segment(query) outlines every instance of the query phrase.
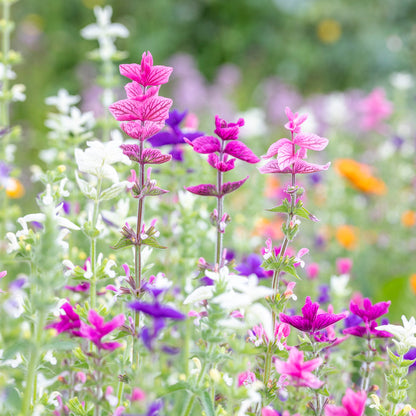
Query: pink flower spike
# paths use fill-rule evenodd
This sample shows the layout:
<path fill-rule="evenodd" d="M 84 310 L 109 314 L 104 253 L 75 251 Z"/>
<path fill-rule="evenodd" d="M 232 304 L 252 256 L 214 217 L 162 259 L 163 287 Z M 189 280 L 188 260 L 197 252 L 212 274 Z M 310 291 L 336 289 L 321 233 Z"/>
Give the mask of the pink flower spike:
<path fill-rule="evenodd" d="M 242 127 L 244 124 L 244 119 L 240 118 L 236 123 L 228 123 L 217 115 L 216 114 L 215 119 L 216 130 L 215 128 L 214 132 L 223 140 L 237 140 L 239 132 L 239 127 Z"/>
<path fill-rule="evenodd" d="M 365 409 L 365 404 L 367 397 L 366 392 L 362 391 L 356 392 L 348 388 L 342 400 L 342 407 L 331 405 L 327 405 L 325 408 L 325 416 L 363 416 Z"/>
<path fill-rule="evenodd" d="M 121 75 L 125 76 L 140 84 L 145 87 L 150 85 L 155 86 L 164 84 L 168 82 L 173 69 L 171 67 L 163 66 L 153 66 L 153 59 L 151 54 L 149 51 L 143 53 L 141 63 L 140 65 L 136 64 L 126 64 L 120 65 L 120 71 Z"/>
<path fill-rule="evenodd" d="M 288 118 L 289 122 L 285 124 L 285 126 L 284 127 L 294 133 L 299 133 L 300 129 L 300 125 L 304 123 L 308 116 L 306 114 L 304 115 L 299 116 L 298 113 L 293 114 L 289 107 L 286 107 L 285 110 L 286 115 Z"/>
<path fill-rule="evenodd" d="M 296 387 L 309 387 L 315 389 L 320 388 L 324 383 L 317 378 L 312 372 L 322 364 L 322 359 L 318 358 L 305 362 L 303 352 L 298 350 L 294 346 L 290 351 L 288 360 L 285 362 L 277 359 L 275 362 L 276 371 L 280 374 L 289 376 L 292 385 Z"/>

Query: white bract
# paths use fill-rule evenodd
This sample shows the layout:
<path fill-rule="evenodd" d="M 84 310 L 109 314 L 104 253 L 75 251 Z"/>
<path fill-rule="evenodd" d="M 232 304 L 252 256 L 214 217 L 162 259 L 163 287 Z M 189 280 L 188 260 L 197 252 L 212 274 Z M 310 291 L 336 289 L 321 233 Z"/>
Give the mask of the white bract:
<path fill-rule="evenodd" d="M 104 143 L 97 141 L 87 141 L 88 148 L 83 151 L 80 149 L 75 149 L 75 157 L 78 168 L 81 172 L 92 174 L 98 178 L 106 178 L 115 183 L 119 183 L 119 178 L 117 172 L 113 166 L 110 166 L 117 162 L 121 162 L 127 165 L 131 163 L 130 159 L 125 155 L 123 153 L 120 147 L 120 142 L 112 140 L 111 141 Z"/>
<path fill-rule="evenodd" d="M 66 89 L 61 88 L 58 91 L 57 95 L 48 97 L 44 100 L 47 105 L 52 105 L 56 107 L 60 113 L 64 114 L 68 114 L 71 107 L 76 104 L 80 101 L 80 96 L 77 95 L 75 96 L 70 95 Z"/>
<path fill-rule="evenodd" d="M 375 329 L 390 332 L 394 336 L 395 336 L 397 340 L 393 340 L 401 351 L 409 351 L 411 347 L 416 347 L 416 322 L 415 317 L 412 317 L 408 320 L 403 314 L 402 317 L 403 326 L 390 324 L 379 326 Z"/>

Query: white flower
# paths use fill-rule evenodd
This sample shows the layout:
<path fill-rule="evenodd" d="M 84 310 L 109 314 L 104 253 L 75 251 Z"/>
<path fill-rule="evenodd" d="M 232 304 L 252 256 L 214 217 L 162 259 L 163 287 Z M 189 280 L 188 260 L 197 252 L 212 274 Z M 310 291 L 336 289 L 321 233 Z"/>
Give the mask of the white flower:
<path fill-rule="evenodd" d="M 26 88 L 25 85 L 21 84 L 16 84 L 12 86 L 11 91 L 12 97 L 12 101 L 17 102 L 21 102 L 25 101 L 26 97 L 26 96 L 24 93 Z"/>
<path fill-rule="evenodd" d="M 200 286 L 187 296 L 183 303 L 186 304 L 191 304 L 203 301 L 209 299 L 213 298 L 214 286 Z"/>
<path fill-rule="evenodd" d="M 48 350 L 45 355 L 44 354 L 43 360 L 49 362 L 50 364 L 55 365 L 57 364 L 57 359 L 54 357 L 53 352 L 52 350 Z"/>
<path fill-rule="evenodd" d="M 9 241 L 9 245 L 7 251 L 8 255 L 9 254 L 20 249 L 20 246 L 17 240 L 16 234 L 9 232 L 6 234 L 6 237 Z"/>
<path fill-rule="evenodd" d="M 3 307 L 6 313 L 13 318 L 17 318 L 21 316 L 23 314 L 24 310 L 25 294 L 23 291 L 16 289 L 15 291 L 14 289 L 12 296 L 7 299 L 3 304 Z"/>
<path fill-rule="evenodd" d="M 331 292 L 336 295 L 340 297 L 342 297 L 346 296 L 350 293 L 350 289 L 348 287 L 349 280 L 349 276 L 345 274 L 344 275 L 336 276 L 332 276 L 330 280 L 330 284 Z"/>
<path fill-rule="evenodd" d="M 412 347 L 416 347 L 416 336 L 415 338 L 416 330 L 416 322 L 415 317 L 412 316 L 409 321 L 403 314 L 402 317 L 403 326 L 390 324 L 379 326 L 375 329 L 389 332 L 397 338 L 398 342 L 396 340 L 392 340 L 395 342 L 399 349 L 408 352 Z"/>
<path fill-rule="evenodd" d="M 237 118 L 243 118 L 245 121 L 244 127 L 241 130 L 241 138 L 259 137 L 267 134 L 267 129 L 266 116 L 264 112 L 261 108 L 252 108 L 238 115 Z"/>
<path fill-rule="evenodd" d="M 16 78 L 16 74 L 11 68 L 8 64 L 6 67 L 3 63 L 0 63 L 0 79 L 2 80 L 5 78 L 11 80 Z"/>
<path fill-rule="evenodd" d="M 414 80 L 413 76 L 409 73 L 399 72 L 397 72 L 390 75 L 390 82 L 393 86 L 394 87 L 401 90 L 406 90 L 412 88 L 414 85 Z"/>
<path fill-rule="evenodd" d="M 3 350 L 0 350 L 0 360 L 2 360 L 1 365 L 9 366 L 13 368 L 17 368 L 23 361 L 22 355 L 19 353 L 17 353 L 14 359 L 10 359 L 3 361 L 2 358 L 3 354 Z"/>
<path fill-rule="evenodd" d="M 116 266 L 116 265 L 115 261 L 110 259 L 111 260 L 108 260 L 104 269 L 104 272 L 108 277 L 113 278 L 117 275 L 116 274 L 115 271 L 111 270 L 112 268 L 112 267 Z"/>
<path fill-rule="evenodd" d="M 120 147 L 120 142 L 114 140 L 104 143 L 97 141 L 87 141 L 88 148 L 84 151 L 80 149 L 75 149 L 75 158 L 79 171 L 91 174 L 99 178 L 100 177 L 107 178 L 116 183 L 120 182 L 117 171 L 110 165 L 117 162 L 121 162 L 127 165 L 131 163 L 128 157 L 124 155 Z"/>
<path fill-rule="evenodd" d="M 45 99 L 45 103 L 48 105 L 52 105 L 56 107 L 60 113 L 64 114 L 68 114 L 70 107 L 76 104 L 80 101 L 80 96 L 77 95 L 75 96 L 70 95 L 66 89 L 59 89 L 57 95 L 58 96 L 50 96 Z"/>

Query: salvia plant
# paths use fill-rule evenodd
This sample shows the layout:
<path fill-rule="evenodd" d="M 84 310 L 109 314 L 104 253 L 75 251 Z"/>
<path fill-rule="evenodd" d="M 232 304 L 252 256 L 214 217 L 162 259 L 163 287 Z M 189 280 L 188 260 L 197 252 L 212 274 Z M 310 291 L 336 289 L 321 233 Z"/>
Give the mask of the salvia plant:
<path fill-rule="evenodd" d="M 0 325 L 0 414 L 5 415 L 103 416 L 156 415 L 319 416 L 416 416 L 409 380 L 416 361 L 416 318 L 403 316 L 401 326 L 387 321 L 391 301 L 376 302 L 356 294 L 350 298 L 348 283 L 353 262 L 339 257 L 330 286 L 320 286 L 316 302 L 318 264 L 310 263 L 306 270 L 309 280 L 301 280 L 309 248 L 299 248 L 301 221 L 317 224 L 319 213 L 307 210 L 309 191 L 300 178 L 329 170 L 330 164 L 313 163 L 330 140 L 307 131 L 307 116 L 285 108 L 287 136 L 272 143 L 266 138 L 254 147 L 242 134 L 247 123 L 244 118 L 224 119 L 219 115 L 211 118 L 213 134 L 200 132 L 191 109 L 172 109 L 173 100 L 162 95 L 176 68 L 155 64 L 151 52 L 143 52 L 139 63 L 122 63 L 118 72 L 127 79 L 124 99 L 115 100 L 117 85 L 121 83 L 113 63 L 127 56 L 116 49 L 115 39 L 128 37 L 127 27 L 111 22 L 112 8 L 94 8 L 97 22 L 82 29 L 83 38 L 98 41 L 99 48 L 89 55 L 100 63 L 101 104 L 106 114 L 101 119 L 77 107 L 81 98 L 61 89 L 45 103 L 56 108 L 46 116 L 49 146 L 38 154 L 44 166 L 32 166 L 32 181 L 41 189 L 36 199 L 37 211 L 22 216 L 12 209 L 9 215 L 18 217 L 14 225 L 6 215 L 6 202 L 2 208 L 2 238 L 6 260 L 0 267 L 2 314 Z M 276 207 L 268 208 L 282 241 L 262 235 L 256 248 L 245 260 L 239 261 L 231 246 L 240 219 L 248 208 L 238 198 L 250 182 L 265 175 L 283 183 Z M 10 50 L 11 0 L 2 0 L 3 15 L 0 27 L 4 40 L 0 66 L 1 100 L 1 130 L 0 191 L 3 201 L 10 200 L 12 182 L 17 187 L 11 147 L 18 136 L 18 128 L 10 124 L 9 108 L 12 102 L 23 98 L 23 87 L 9 83 L 15 76 L 11 66 L 18 62 L 17 54 Z M 189 169 L 176 169 L 175 163 L 189 164 Z M 295 290 L 308 295 L 298 301 Z M 255 154 L 262 147 L 262 158 Z"/>

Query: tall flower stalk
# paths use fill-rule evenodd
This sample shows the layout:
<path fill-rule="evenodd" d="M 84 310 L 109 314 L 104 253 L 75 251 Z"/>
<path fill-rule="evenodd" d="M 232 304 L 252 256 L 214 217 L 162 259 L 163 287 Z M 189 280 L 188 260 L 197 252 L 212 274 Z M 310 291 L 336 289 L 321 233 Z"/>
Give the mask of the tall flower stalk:
<path fill-rule="evenodd" d="M 317 221 L 317 219 L 304 208 L 302 201 L 298 198 L 303 194 L 303 189 L 296 185 L 296 174 L 303 174 L 312 173 L 329 169 L 330 163 L 320 165 L 309 163 L 304 160 L 307 156 L 307 149 L 321 151 L 327 146 L 328 140 L 315 134 L 301 133 L 301 125 L 307 120 L 307 115 L 298 115 L 286 107 L 285 113 L 288 118 L 285 128 L 290 131 L 291 139 L 284 138 L 280 139 L 269 147 L 267 154 L 262 157 L 268 160 L 275 156 L 277 157 L 269 161 L 258 170 L 263 173 L 291 174 L 291 182 L 286 191 L 290 197 L 289 202 L 286 198 L 281 205 L 269 211 L 286 213 L 286 221 L 282 227 L 284 238 L 280 248 L 274 250 L 271 240 L 263 251 L 264 260 L 263 267 L 273 271 L 272 286 L 274 292 L 271 299 L 273 325 L 279 324 L 277 318 L 280 300 L 279 283 L 281 273 L 285 272 L 297 277 L 296 267 L 300 262 L 300 256 L 306 253 L 308 249 L 302 249 L 298 256 L 292 257 L 286 255 L 289 244 L 295 237 L 299 230 L 300 221 L 297 217 L 302 217 Z M 263 383 L 267 387 L 271 373 L 272 350 L 270 342 L 265 357 L 263 376 Z"/>
<path fill-rule="evenodd" d="M 117 120 L 122 122 L 121 127 L 126 134 L 134 139 L 138 140 L 138 144 L 126 144 L 121 146 L 123 153 L 138 165 L 137 170 L 132 170 L 132 195 L 138 202 L 136 229 L 135 232 L 127 222 L 122 231 L 123 237 L 114 248 L 118 248 L 130 246 L 134 246 L 134 270 L 135 278 L 133 288 L 133 294 L 136 299 L 142 295 L 142 246 L 146 245 L 157 248 L 164 248 L 157 243 L 158 234 L 153 221 L 147 229 L 144 222 L 144 201 L 147 196 L 156 196 L 168 192 L 156 186 L 156 181 L 151 179 L 151 167 L 146 169 L 146 165 L 155 164 L 162 164 L 170 161 L 171 156 L 164 154 L 158 150 L 144 147 L 144 141 L 163 129 L 173 100 L 158 95 L 160 86 L 168 82 L 172 68 L 164 66 L 153 65 L 153 59 L 150 52 L 144 52 L 140 64 L 126 64 L 120 65 L 120 73 L 133 81 L 125 86 L 127 98 L 116 102 L 109 107 L 110 111 Z M 138 335 L 140 311 L 136 311 L 134 318 L 134 325 L 133 338 Z M 133 342 L 132 362 L 138 363 L 138 355 L 134 350 L 136 343 Z"/>

